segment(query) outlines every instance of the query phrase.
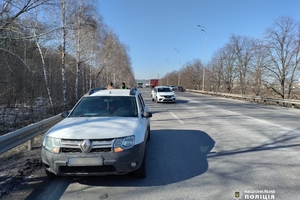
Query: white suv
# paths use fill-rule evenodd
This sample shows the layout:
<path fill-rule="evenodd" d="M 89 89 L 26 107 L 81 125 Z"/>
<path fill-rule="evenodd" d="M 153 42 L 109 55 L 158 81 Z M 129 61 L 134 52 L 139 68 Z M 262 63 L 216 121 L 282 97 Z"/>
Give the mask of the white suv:
<path fill-rule="evenodd" d="M 161 102 L 171 102 L 175 103 L 176 101 L 176 96 L 174 92 L 172 91 L 171 87 L 167 86 L 157 86 L 152 89 L 151 94 L 152 101 Z"/>
<path fill-rule="evenodd" d="M 89 95 L 82 97 L 70 112 L 66 111 L 62 113 L 63 120 L 50 129 L 43 138 L 41 154 L 43 165 L 49 177 L 74 175 L 87 176 L 95 175 L 124 174 L 131 172 L 137 177 L 146 177 L 145 155 L 147 142 L 150 138 L 150 118 L 152 114 L 148 109 L 139 91 L 134 88 L 130 89 L 122 89 L 102 90 Z"/>

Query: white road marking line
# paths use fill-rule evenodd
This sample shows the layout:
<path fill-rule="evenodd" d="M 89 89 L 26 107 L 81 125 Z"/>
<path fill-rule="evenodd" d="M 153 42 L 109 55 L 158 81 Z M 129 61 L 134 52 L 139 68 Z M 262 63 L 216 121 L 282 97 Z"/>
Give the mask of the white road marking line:
<path fill-rule="evenodd" d="M 226 113 L 233 114 L 235 115 L 244 117 L 252 120 L 255 121 L 269 125 L 275 127 L 277 127 L 283 130 L 288 131 L 297 131 L 292 128 L 286 127 L 272 123 L 268 122 L 269 121 L 259 119 L 249 116 L 241 114 L 236 112 L 221 108 L 217 106 L 214 106 L 206 104 L 203 103 L 204 106 L 214 108 L 212 109 L 217 109 Z M 189 101 L 195 103 L 197 102 L 194 101 Z M 185 99 L 188 100 L 188 98 Z M 200 103 L 199 101 L 198 103 Z"/>
<path fill-rule="evenodd" d="M 174 113 L 170 112 L 174 117 L 175 118 L 182 124 L 186 124 L 184 122 L 177 117 Z"/>
<path fill-rule="evenodd" d="M 211 107 L 216 108 L 223 111 L 224 112 L 228 112 L 226 113 L 232 114 L 246 118 L 250 119 L 251 120 L 266 124 L 271 126 L 279 128 L 286 131 L 297 131 L 292 128 L 286 127 L 285 127 L 281 125 L 276 125 L 278 124 L 271 123 L 265 120 L 258 119 L 253 117 L 241 114 L 236 112 L 221 108 L 216 106 L 206 105 L 207 107 Z"/>

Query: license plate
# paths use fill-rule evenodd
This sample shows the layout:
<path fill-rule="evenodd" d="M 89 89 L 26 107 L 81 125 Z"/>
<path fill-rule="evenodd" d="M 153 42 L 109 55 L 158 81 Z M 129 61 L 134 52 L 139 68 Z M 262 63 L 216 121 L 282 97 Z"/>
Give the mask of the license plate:
<path fill-rule="evenodd" d="M 103 164 L 103 158 L 100 156 L 96 156 L 98 157 L 69 157 L 67 162 L 67 166 L 102 166 Z"/>

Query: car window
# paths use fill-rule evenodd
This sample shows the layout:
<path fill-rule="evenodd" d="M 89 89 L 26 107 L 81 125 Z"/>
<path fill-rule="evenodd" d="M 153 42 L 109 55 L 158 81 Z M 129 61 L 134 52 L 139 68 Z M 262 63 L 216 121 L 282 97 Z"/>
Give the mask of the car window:
<path fill-rule="evenodd" d="M 114 116 L 127 117 L 136 117 L 138 116 L 138 112 L 135 98 L 133 97 L 120 97 L 121 101 L 116 109 L 113 110 L 115 111 L 111 114 Z"/>
<path fill-rule="evenodd" d="M 141 94 L 138 95 L 138 96 L 141 102 L 143 109 L 145 107 L 145 103 Z"/>
<path fill-rule="evenodd" d="M 141 113 L 145 112 L 144 111 L 144 103 L 143 99 L 139 93 L 138 97 L 138 101 Z"/>
<path fill-rule="evenodd" d="M 158 88 L 158 92 L 171 92 L 171 89 L 167 87 L 165 88 Z"/>

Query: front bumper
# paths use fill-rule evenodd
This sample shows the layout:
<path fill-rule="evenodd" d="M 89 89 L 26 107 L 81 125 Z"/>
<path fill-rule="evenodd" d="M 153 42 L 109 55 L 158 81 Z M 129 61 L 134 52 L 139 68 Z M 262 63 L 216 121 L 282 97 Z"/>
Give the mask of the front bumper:
<path fill-rule="evenodd" d="M 45 169 L 54 174 L 60 176 L 88 176 L 99 175 L 122 174 L 126 174 L 133 171 L 137 170 L 142 164 L 145 151 L 145 145 L 144 143 L 137 145 L 132 148 L 119 153 L 112 152 L 92 153 L 64 153 L 54 154 L 48 151 L 43 147 L 41 153 L 43 165 Z M 70 162 L 70 160 L 74 161 L 76 162 Z"/>
<path fill-rule="evenodd" d="M 157 96 L 157 102 L 176 102 L 176 97 L 172 96 Z"/>

